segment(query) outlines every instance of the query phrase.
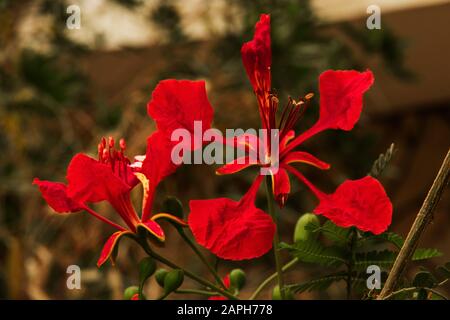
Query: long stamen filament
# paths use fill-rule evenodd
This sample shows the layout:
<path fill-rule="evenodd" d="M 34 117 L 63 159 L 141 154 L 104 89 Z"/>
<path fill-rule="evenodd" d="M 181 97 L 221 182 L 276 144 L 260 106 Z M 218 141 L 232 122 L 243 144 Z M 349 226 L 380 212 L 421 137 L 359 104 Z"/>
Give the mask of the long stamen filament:
<path fill-rule="evenodd" d="M 83 209 L 90 214 L 103 222 L 107 223 L 108 224 L 121 231 L 126 231 L 126 229 L 110 220 L 102 216 L 86 205 L 87 206 L 83 206 Z"/>

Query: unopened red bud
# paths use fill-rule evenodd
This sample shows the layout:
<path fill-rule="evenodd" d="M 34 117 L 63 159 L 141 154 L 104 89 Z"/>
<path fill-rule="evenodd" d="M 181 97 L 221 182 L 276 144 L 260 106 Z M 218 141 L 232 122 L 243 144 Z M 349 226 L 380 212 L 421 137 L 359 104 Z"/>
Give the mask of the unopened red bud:
<path fill-rule="evenodd" d="M 102 137 L 101 142 L 102 146 L 105 147 L 106 145 L 106 138 L 104 137 Z"/>

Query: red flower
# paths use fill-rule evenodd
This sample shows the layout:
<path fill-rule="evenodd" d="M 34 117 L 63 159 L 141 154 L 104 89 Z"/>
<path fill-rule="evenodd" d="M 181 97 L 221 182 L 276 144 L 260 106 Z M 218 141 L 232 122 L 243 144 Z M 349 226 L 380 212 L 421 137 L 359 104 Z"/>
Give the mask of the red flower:
<path fill-rule="evenodd" d="M 57 213 L 75 212 L 84 210 L 118 230 L 106 242 L 96 265 L 101 266 L 112 254 L 122 236 L 134 234 L 140 229 L 145 229 L 159 241 L 164 241 L 165 237 L 163 230 L 155 220 L 162 219 L 169 219 L 182 225 L 187 225 L 184 221 L 166 213 L 151 214 L 154 193 L 157 186 L 165 177 L 173 173 L 178 167 L 171 161 L 171 151 L 173 144 L 170 140 L 170 135 L 173 129 L 183 127 L 189 128 L 194 120 L 203 121 L 206 125 L 210 125 L 212 110 L 210 105 L 205 100 L 206 94 L 203 82 L 167 80 L 160 83 L 155 90 L 153 98 L 149 104 L 157 108 L 166 108 L 166 99 L 170 98 L 179 102 L 176 107 L 167 110 L 160 116 L 155 119 L 160 130 L 154 133 L 148 138 L 146 156 L 137 156 L 135 162 L 131 163 L 124 153 L 126 148 L 125 142 L 122 138 L 119 144 L 120 149 L 116 150 L 114 141 L 111 137 L 108 142 L 103 138 L 98 146 L 98 160 L 83 154 L 78 154 L 74 156 L 67 169 L 67 186 L 63 183 L 43 181 L 36 178 L 33 183 L 39 186 L 40 191 L 47 202 Z M 89 203 L 96 203 L 102 201 L 108 201 L 126 224 L 126 228 L 106 218 L 89 207 Z M 140 181 L 143 186 L 143 214 L 139 217 L 132 204 L 130 198 L 130 192 Z M 173 127 L 169 125 L 176 118 L 179 124 Z M 192 89 L 189 93 L 186 88 Z"/>
<path fill-rule="evenodd" d="M 337 71 L 329 70 L 322 73 L 319 78 L 320 110 L 319 119 L 312 127 L 296 137 L 293 129 L 295 124 L 305 111 L 313 94 L 309 94 L 297 100 L 290 98 L 281 113 L 281 117 L 277 119 L 276 114 L 279 108 L 279 99 L 271 90 L 271 57 L 270 16 L 263 14 L 256 26 L 253 40 L 244 44 L 241 51 L 243 63 L 257 99 L 262 129 L 279 129 L 277 138 L 279 142 L 278 160 L 271 159 L 271 138 L 260 139 L 250 135 L 243 136 L 236 139 L 239 148 L 246 148 L 250 152 L 263 148 L 264 160 L 252 161 L 250 155 L 227 164 L 217 170 L 217 174 L 231 174 L 254 165 L 271 169 L 273 195 L 280 206 L 284 206 L 290 192 L 290 179 L 288 173 L 303 177 L 298 170 L 291 166 L 295 163 L 305 163 L 323 170 L 329 169 L 330 165 L 303 151 L 294 151 L 299 145 L 314 135 L 327 129 L 351 130 L 359 118 L 362 109 L 363 95 L 374 82 L 372 71 L 359 72 L 355 71 Z M 269 241 L 259 242 L 261 238 L 254 239 L 254 229 L 265 235 L 271 234 L 274 227 L 266 223 L 248 223 L 252 206 L 243 207 L 242 201 L 238 204 L 228 199 L 222 198 L 202 201 L 212 210 L 204 210 L 192 200 L 189 224 L 198 242 L 205 246 L 218 256 L 239 260 L 257 256 L 248 255 L 246 247 L 250 247 L 261 255 L 270 249 Z M 362 206 L 349 207 L 360 199 L 353 199 L 354 193 L 345 194 L 348 185 L 338 189 L 341 197 L 347 201 L 334 202 L 334 214 L 352 207 L 353 225 L 362 226 L 367 230 L 375 230 L 369 227 L 372 219 L 373 225 L 377 225 L 376 232 L 381 230 L 380 226 L 387 228 L 386 222 L 391 215 L 388 205 L 379 207 L 385 211 L 372 215 L 362 211 Z M 321 200 L 322 215 L 329 216 L 325 213 L 330 211 L 330 195 L 327 208 L 325 210 L 325 200 Z M 229 237 L 229 230 L 240 230 L 240 237 Z M 390 201 L 383 192 L 384 197 L 380 196 L 384 204 Z M 360 223 L 354 220 L 367 216 L 365 221 Z M 360 184 L 353 184 L 357 190 Z M 267 163 L 266 159 L 277 162 Z M 366 193 L 368 189 L 364 189 L 361 193 Z M 380 183 L 378 189 L 382 188 Z"/>
<path fill-rule="evenodd" d="M 243 62 L 257 99 L 262 125 L 265 129 L 278 129 L 279 149 L 278 163 L 253 162 L 253 164 L 265 167 L 270 166 L 279 167 L 278 171 L 272 173 L 273 189 L 274 196 L 281 207 L 284 205 L 290 192 L 290 180 L 283 166 L 295 163 L 305 163 L 323 170 L 329 169 L 330 165 L 303 151 L 292 151 L 308 138 L 326 129 L 334 129 L 351 130 L 359 118 L 362 108 L 362 95 L 373 84 L 373 74 L 369 71 L 361 73 L 354 71 L 337 71 L 329 70 L 321 74 L 319 80 L 320 102 L 320 116 L 316 124 L 302 134 L 296 137 L 293 128 L 298 119 L 303 115 L 313 95 L 309 94 L 297 101 L 290 97 L 282 112 L 281 118 L 277 119 L 276 114 L 279 108 L 279 99 L 271 90 L 271 76 L 270 19 L 269 15 L 261 15 L 260 21 L 256 24 L 255 33 L 253 40 L 244 44 L 241 51 Z M 250 160 L 243 164 L 234 161 L 218 169 L 217 174 L 228 174 L 237 172 L 251 165 Z M 271 143 L 270 137 L 263 141 L 257 140 L 259 145 L 264 151 L 265 159 L 270 159 L 271 153 Z"/>

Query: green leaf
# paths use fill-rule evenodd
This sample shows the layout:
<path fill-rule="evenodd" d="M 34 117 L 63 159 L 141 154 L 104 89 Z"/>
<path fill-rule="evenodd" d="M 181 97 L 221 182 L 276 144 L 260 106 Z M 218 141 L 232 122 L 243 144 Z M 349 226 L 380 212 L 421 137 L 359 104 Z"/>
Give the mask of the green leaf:
<path fill-rule="evenodd" d="M 400 250 L 404 243 L 404 239 L 399 235 L 393 232 L 387 232 L 380 234 L 378 237 L 393 244 Z"/>
<path fill-rule="evenodd" d="M 345 244 L 348 242 L 348 238 L 350 230 L 348 228 L 344 228 L 337 226 L 329 220 L 328 219 L 320 229 L 322 233 L 325 237 L 331 241 L 335 242 L 337 244 Z"/>
<path fill-rule="evenodd" d="M 432 248 L 418 248 L 420 249 L 416 249 L 412 257 L 412 260 L 415 261 L 424 260 L 436 257 L 442 256 L 442 252 L 439 251 L 439 250 Z"/>
<path fill-rule="evenodd" d="M 333 266 L 337 267 L 346 262 L 345 258 L 338 248 L 334 247 L 326 247 L 316 240 L 309 239 L 304 241 L 299 241 L 292 245 L 281 242 L 280 247 L 284 249 L 288 249 L 291 253 L 301 261 L 310 263 L 314 263 L 326 266 Z"/>
<path fill-rule="evenodd" d="M 344 280 L 347 280 L 348 275 L 344 272 L 340 272 L 338 273 L 330 274 L 323 277 L 297 284 L 290 285 L 289 288 L 295 293 L 300 293 L 308 291 L 309 292 L 315 290 L 326 290 L 332 283 Z M 365 279 L 354 277 L 352 277 L 353 284 L 358 283 L 364 282 L 365 284 Z"/>
<path fill-rule="evenodd" d="M 399 235 L 393 232 L 385 232 L 379 235 L 374 235 L 371 233 L 368 232 L 364 233 L 362 238 L 358 240 L 358 244 L 360 247 L 363 243 L 374 240 L 382 241 L 386 241 L 390 243 L 391 243 L 399 249 L 403 246 L 404 241 L 402 237 Z"/>
<path fill-rule="evenodd" d="M 336 282 L 347 279 L 347 275 L 339 273 L 340 274 L 331 274 L 321 278 L 311 280 L 303 283 L 295 284 L 294 284 L 288 287 L 294 292 L 297 293 L 301 293 L 307 291 L 309 292 L 315 290 L 325 290 L 334 282 Z"/>
<path fill-rule="evenodd" d="M 365 271 L 369 265 L 374 265 L 380 266 L 378 267 L 388 269 L 394 262 L 397 255 L 397 252 L 392 251 L 388 250 L 384 250 L 382 251 L 372 251 L 361 253 L 355 254 L 355 258 L 353 262 L 353 266 L 355 270 Z"/>

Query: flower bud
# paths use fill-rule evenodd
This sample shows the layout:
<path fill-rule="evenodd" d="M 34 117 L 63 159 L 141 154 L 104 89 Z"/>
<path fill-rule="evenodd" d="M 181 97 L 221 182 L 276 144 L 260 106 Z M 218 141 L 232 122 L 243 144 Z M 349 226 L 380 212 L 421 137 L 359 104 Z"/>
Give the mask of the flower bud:
<path fill-rule="evenodd" d="M 320 222 L 318 218 L 315 214 L 309 213 L 304 213 L 298 220 L 295 227 L 294 236 L 294 242 L 303 241 L 316 238 L 318 234 L 313 232 L 309 229 L 312 225 L 313 229 L 315 227 L 320 227 Z M 308 229 L 304 228 L 308 225 Z"/>
<path fill-rule="evenodd" d="M 166 275 L 164 279 L 164 288 L 165 294 L 167 294 L 174 291 L 179 288 L 182 284 L 184 279 L 184 273 L 183 271 L 178 269 L 174 269 L 174 270 L 169 271 Z"/>
<path fill-rule="evenodd" d="M 124 300 L 131 300 L 135 295 L 139 293 L 139 288 L 136 286 L 131 286 L 125 289 L 123 294 Z"/>
<path fill-rule="evenodd" d="M 162 268 L 156 271 L 155 276 L 156 282 L 157 282 L 159 286 L 164 287 L 164 280 L 168 272 L 166 269 Z"/>
<path fill-rule="evenodd" d="M 272 300 L 282 300 L 281 292 L 279 286 L 277 285 L 273 288 L 272 295 Z M 284 289 L 285 294 L 284 295 L 286 300 L 294 300 L 294 297 L 292 293 L 289 289 L 285 288 Z"/>
<path fill-rule="evenodd" d="M 240 291 L 245 284 L 246 280 L 246 276 L 245 272 L 241 269 L 234 269 L 229 273 L 231 287 L 236 289 Z"/>
<path fill-rule="evenodd" d="M 139 264 L 140 276 L 140 283 L 142 286 L 144 282 L 155 272 L 156 268 L 156 263 L 154 259 L 150 257 L 145 257 L 147 258 L 142 259 Z"/>

